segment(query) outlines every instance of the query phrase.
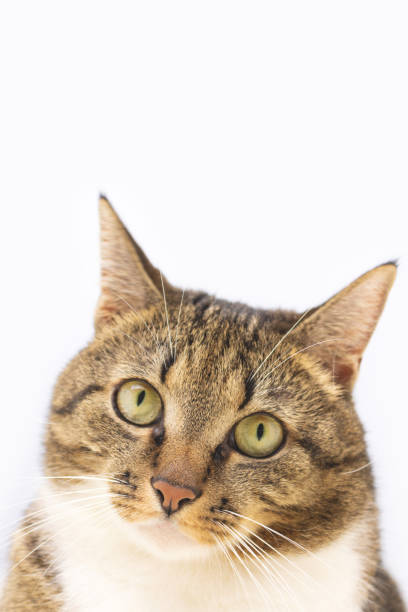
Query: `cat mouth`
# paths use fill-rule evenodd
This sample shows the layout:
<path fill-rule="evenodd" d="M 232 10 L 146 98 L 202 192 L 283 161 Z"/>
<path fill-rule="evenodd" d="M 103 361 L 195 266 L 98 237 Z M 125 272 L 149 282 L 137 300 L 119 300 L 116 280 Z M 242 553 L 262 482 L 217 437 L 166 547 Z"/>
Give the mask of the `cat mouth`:
<path fill-rule="evenodd" d="M 145 534 L 145 536 L 153 539 L 165 545 L 173 544 L 179 544 L 183 542 L 188 543 L 195 542 L 192 538 L 183 532 L 173 519 L 165 517 L 151 520 L 147 522 L 138 525 L 139 530 Z"/>
<path fill-rule="evenodd" d="M 196 555 L 201 556 L 209 547 L 198 540 L 193 531 L 191 535 L 172 518 L 165 517 L 161 517 L 137 523 L 132 526 L 133 538 L 137 544 L 141 545 L 145 550 L 157 556 L 161 557 L 179 559 Z"/>

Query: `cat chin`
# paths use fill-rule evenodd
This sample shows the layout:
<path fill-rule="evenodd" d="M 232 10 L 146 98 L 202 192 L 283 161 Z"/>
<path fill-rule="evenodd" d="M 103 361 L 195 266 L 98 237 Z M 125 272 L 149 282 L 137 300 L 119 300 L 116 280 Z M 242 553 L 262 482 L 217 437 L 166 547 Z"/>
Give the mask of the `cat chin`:
<path fill-rule="evenodd" d="M 214 547 L 199 542 L 195 539 L 184 533 L 173 519 L 165 518 L 159 518 L 132 524 L 128 524 L 126 528 L 130 536 L 138 548 L 142 548 L 145 552 L 166 560 L 180 561 L 195 558 L 203 558 L 207 557 L 214 551 Z"/>

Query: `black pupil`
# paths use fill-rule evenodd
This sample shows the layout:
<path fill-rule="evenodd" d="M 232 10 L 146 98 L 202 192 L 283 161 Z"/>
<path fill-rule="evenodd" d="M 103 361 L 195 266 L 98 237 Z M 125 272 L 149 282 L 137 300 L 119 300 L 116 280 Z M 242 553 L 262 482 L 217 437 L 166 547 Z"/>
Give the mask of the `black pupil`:
<path fill-rule="evenodd" d="M 260 423 L 257 428 L 256 434 L 257 436 L 258 441 L 260 441 L 264 434 L 264 425 L 261 423 Z"/>
<path fill-rule="evenodd" d="M 146 393 L 144 390 L 140 392 L 137 399 L 137 406 L 140 406 L 144 399 L 145 397 Z"/>

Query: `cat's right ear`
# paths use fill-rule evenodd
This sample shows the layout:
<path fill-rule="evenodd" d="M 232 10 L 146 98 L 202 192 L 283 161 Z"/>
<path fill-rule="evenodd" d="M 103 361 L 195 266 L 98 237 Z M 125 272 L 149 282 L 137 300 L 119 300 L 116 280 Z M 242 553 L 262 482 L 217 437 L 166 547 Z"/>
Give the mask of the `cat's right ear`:
<path fill-rule="evenodd" d="M 351 390 L 356 379 L 363 353 L 373 333 L 386 301 L 387 296 L 395 279 L 396 273 L 396 262 L 389 262 L 373 269 L 364 274 L 322 305 L 309 314 L 299 326 L 297 332 L 307 343 L 306 347 L 309 355 L 316 357 L 323 367 L 327 368 L 333 379 L 340 385 Z"/>
<path fill-rule="evenodd" d="M 130 310 L 137 311 L 147 308 L 163 299 L 163 291 L 171 291 L 171 286 L 155 267 L 150 262 L 142 250 L 135 242 L 105 196 L 101 196 L 99 202 L 100 226 L 101 278 L 101 293 L 95 315 L 95 326 L 98 328 L 112 321 L 115 316 Z"/>

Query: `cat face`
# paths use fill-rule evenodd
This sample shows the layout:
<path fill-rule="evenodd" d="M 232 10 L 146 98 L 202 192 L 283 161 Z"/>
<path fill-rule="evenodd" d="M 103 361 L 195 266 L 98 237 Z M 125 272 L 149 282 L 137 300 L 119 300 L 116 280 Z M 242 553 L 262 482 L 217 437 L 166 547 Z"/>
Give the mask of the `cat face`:
<path fill-rule="evenodd" d="M 69 365 L 57 381 L 46 443 L 45 470 L 61 488 L 75 487 L 83 476 L 101 485 L 118 521 L 146 548 L 173 558 L 186 554 L 211 554 L 219 542 L 236 542 L 238 534 L 245 535 L 261 548 L 272 547 L 279 553 L 292 545 L 313 549 L 334 539 L 372 503 L 372 481 L 362 429 L 352 403 L 351 391 L 364 347 L 370 338 L 395 274 L 395 265 L 387 264 L 369 272 L 318 309 L 300 315 L 290 312 L 260 310 L 219 300 L 204 293 L 176 290 L 162 277 L 131 238 L 106 201 L 102 199 L 102 293 L 97 312 L 95 338 Z"/>

